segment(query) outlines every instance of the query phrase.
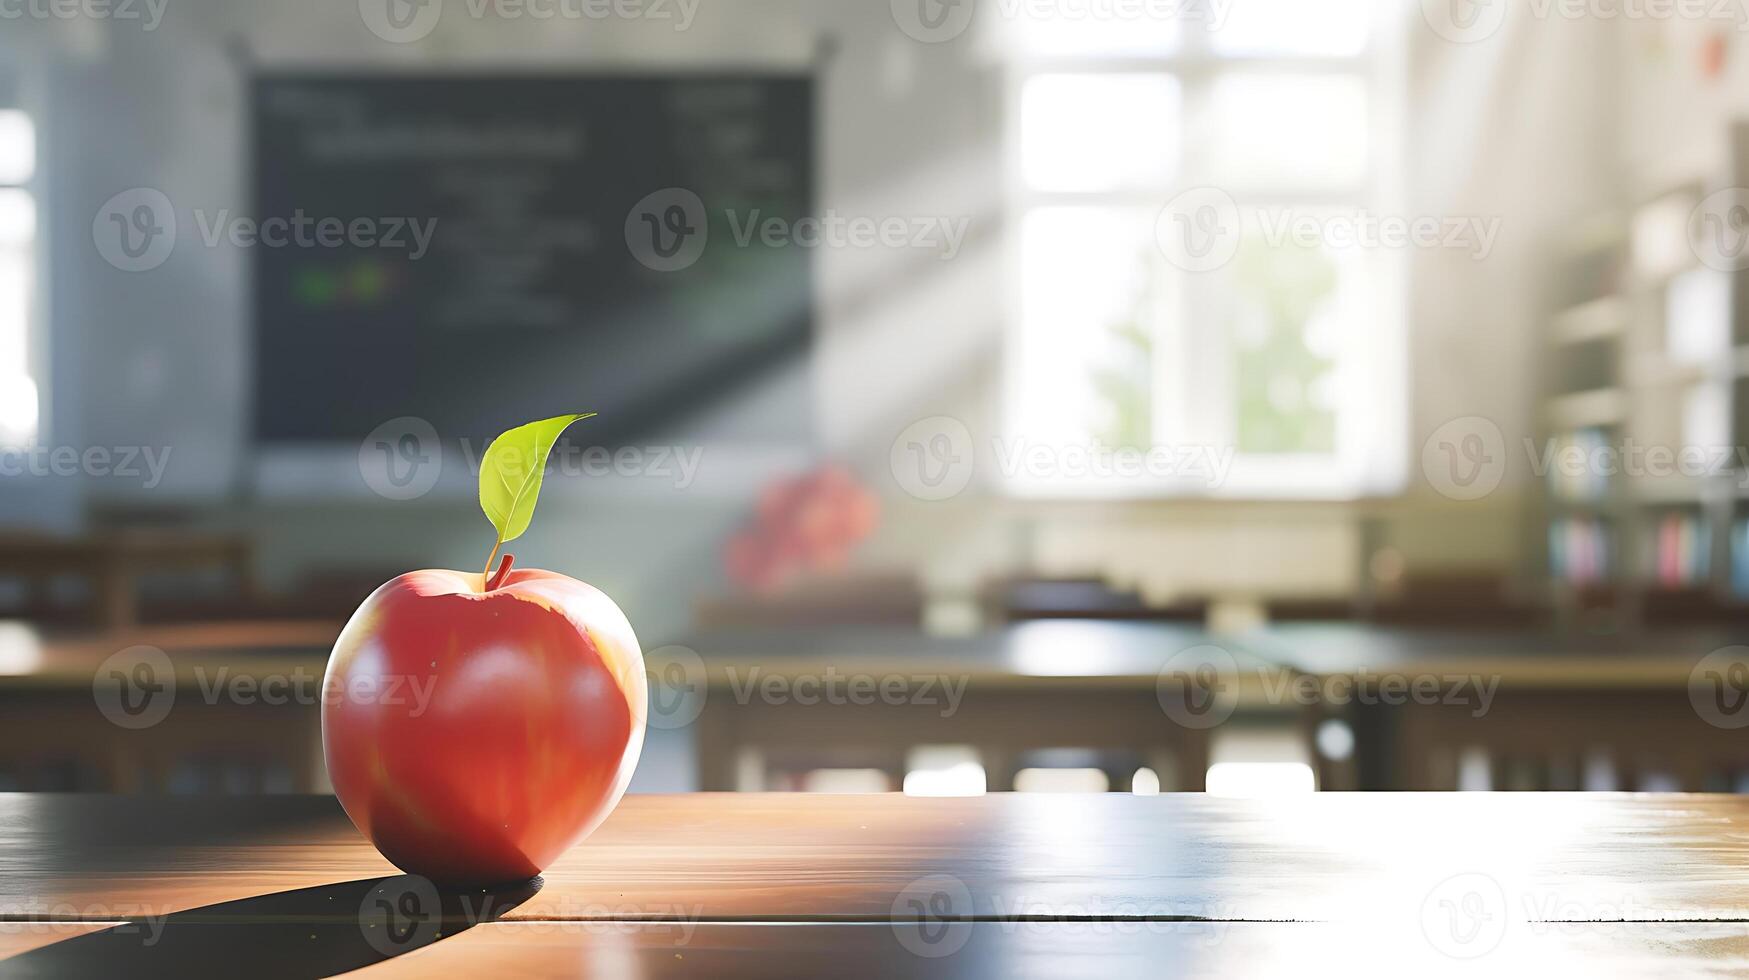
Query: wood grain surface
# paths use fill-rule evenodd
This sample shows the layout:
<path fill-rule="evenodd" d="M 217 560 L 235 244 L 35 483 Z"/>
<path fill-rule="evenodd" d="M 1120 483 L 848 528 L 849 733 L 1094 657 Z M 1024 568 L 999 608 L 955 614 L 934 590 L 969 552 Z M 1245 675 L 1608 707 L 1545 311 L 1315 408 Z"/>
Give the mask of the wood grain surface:
<path fill-rule="evenodd" d="M 1379 976 L 1514 975 L 1574 968 L 1586 976 L 1742 975 L 1749 970 L 1749 802 L 1729 796 L 1324 794 L 1271 802 L 1198 796 L 989 796 L 967 799 L 706 794 L 628 798 L 608 823 L 536 882 L 448 893 L 386 865 L 328 797 L 142 798 L 0 795 L 0 977 L 244 975 L 259 980 L 351 973 L 388 978 L 482 974 L 616 977 L 1126 977 L 1307 974 Z"/>
<path fill-rule="evenodd" d="M 248 976 L 252 980 L 289 980 L 347 973 L 363 980 L 466 977 L 597 977 L 609 980 L 667 980 L 671 978 L 1037 978 L 1041 980 L 1206 977 L 1523 977 L 1527 976 L 1626 977 L 1742 976 L 1749 971 L 1749 924 L 1592 924 L 1575 927 L 1512 927 L 1462 946 L 1435 931 L 1321 923 L 957 923 L 924 935 L 906 924 L 693 924 L 684 928 L 660 924 L 488 922 L 428 943 L 416 939 L 404 953 L 363 940 L 357 924 L 341 928 L 282 925 L 275 940 L 266 927 L 224 926 L 161 939 L 154 945 L 97 932 L 48 945 L 52 934 L 38 932 L 32 950 L 0 961 L 0 976 L 11 978 Z"/>
<path fill-rule="evenodd" d="M 1749 920 L 1749 800 L 1729 796 L 1556 794 L 1316 794 L 1287 800 L 1249 801 L 1197 795 L 1001 795 L 956 799 L 862 796 L 699 794 L 628 797 L 603 827 L 549 869 L 538 891 L 504 914 L 509 919 L 884 921 L 897 914 L 920 879 L 957 883 L 951 913 L 979 916 L 1122 914 L 1231 920 L 1370 921 L 1417 907 L 1452 880 L 1481 882 L 1515 920 Z M 331 797 L 146 798 L 0 795 L 0 919 L 111 919 L 170 914 L 290 890 L 391 876 L 397 872 L 357 834 Z"/>
<path fill-rule="evenodd" d="M 1738 976 L 1749 969 L 1749 926 L 1737 924 L 1617 925 L 1507 932 L 1494 945 L 1452 946 L 1419 933 L 1313 923 L 1134 924 L 1065 922 L 1012 924 L 979 922 L 943 929 L 927 944 L 916 930 L 883 924 L 813 926 L 753 925 L 702 925 L 687 934 L 652 926 L 584 932 L 511 922 L 486 925 L 441 944 L 371 966 L 359 973 L 360 980 L 501 974 L 531 977 L 744 978 L 1059 978 L 1292 977 L 1364 977 L 1527 976 L 1552 969 L 1586 977 Z"/>

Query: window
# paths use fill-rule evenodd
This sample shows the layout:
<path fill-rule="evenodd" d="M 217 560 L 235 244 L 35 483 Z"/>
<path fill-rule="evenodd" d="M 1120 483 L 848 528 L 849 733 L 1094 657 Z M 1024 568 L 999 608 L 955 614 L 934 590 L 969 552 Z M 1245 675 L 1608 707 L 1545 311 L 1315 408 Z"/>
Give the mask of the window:
<path fill-rule="evenodd" d="M 1365 0 L 1254 0 L 1243 4 L 1182 4 L 1180 18 L 1123 19 L 1124 5 L 1019 4 L 1020 19 L 1002 24 L 1011 64 L 1010 215 L 1018 280 L 1008 363 L 1006 480 L 1016 493 L 1345 497 L 1397 489 L 1403 482 L 1402 253 L 1347 246 L 1333 236 L 1284 234 L 1308 221 L 1320 228 L 1391 212 L 1395 173 L 1392 67 L 1379 39 L 1392 34 L 1378 19 L 1392 6 Z M 1089 448 L 1106 461 L 1121 451 L 1141 464 L 1126 471 L 1087 462 Z M 1198 17 L 1198 8 L 1225 14 L 1220 23 Z"/>
<path fill-rule="evenodd" d="M 38 390 L 32 375 L 30 342 L 35 276 L 35 248 L 37 233 L 36 199 L 31 186 L 36 167 L 35 130 L 29 117 L 21 110 L 0 108 L 0 445 L 21 446 L 36 440 L 39 409 Z"/>

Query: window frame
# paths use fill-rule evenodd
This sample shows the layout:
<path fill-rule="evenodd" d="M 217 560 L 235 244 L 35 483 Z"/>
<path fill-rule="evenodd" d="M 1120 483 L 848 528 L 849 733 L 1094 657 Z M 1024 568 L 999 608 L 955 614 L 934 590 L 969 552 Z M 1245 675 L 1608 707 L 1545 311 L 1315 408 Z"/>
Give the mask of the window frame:
<path fill-rule="evenodd" d="M 32 151 L 31 169 L 24 181 L 12 182 L 0 180 L 0 191 L 20 191 L 29 199 L 32 213 L 32 227 L 29 237 L 18 247 L 23 259 L 22 281 L 25 289 L 20 340 L 23 352 L 17 369 L 35 388 L 36 409 L 34 425 L 17 437 L 0 427 L 0 446 L 19 448 L 41 443 L 47 424 L 47 401 L 44 380 L 47 363 L 42 325 L 42 313 L 47 284 L 43 258 L 44 250 L 42 135 L 39 114 L 32 111 L 23 96 L 23 80 L 18 73 L 8 73 L 0 63 L 0 111 L 21 113 L 30 124 Z M 0 363 L 0 378 L 6 374 L 6 365 Z M 0 246 L 0 251 L 8 251 L 8 247 Z"/>
<path fill-rule="evenodd" d="M 1004 169 L 1005 263 L 1012 287 L 1006 290 L 1002 414 L 1005 437 L 1024 436 L 1014 426 L 1025 391 L 1022 376 L 1026 322 L 1024 231 L 1029 215 L 1050 207 L 1135 209 L 1153 217 L 1179 192 L 1212 184 L 1186 138 L 1181 138 L 1177 172 L 1153 186 L 1089 192 L 1045 190 L 1029 186 L 1024 172 L 1022 118 L 1027 82 L 1045 75 L 1166 75 L 1178 83 L 1181 133 L 1190 133 L 1199 114 L 1206 113 L 1217 79 L 1237 73 L 1324 75 L 1361 79 L 1367 98 L 1368 157 L 1365 173 L 1357 186 L 1339 189 L 1255 188 L 1235 194 L 1243 214 L 1289 207 L 1302 211 L 1334 209 L 1342 213 L 1403 214 L 1405 22 L 1398 4 L 1374 4 L 1366 44 L 1357 54 L 1328 56 L 1219 53 L 1208 31 L 1194 21 L 1181 24 L 1175 50 L 1159 54 L 1068 54 L 1007 51 L 1004 66 Z M 1165 499 L 1201 497 L 1237 500 L 1350 500 L 1401 493 L 1408 483 L 1407 284 L 1410 257 L 1402 250 L 1373 249 L 1360 252 L 1370 267 L 1371 318 L 1360 355 L 1349 337 L 1335 369 L 1346 378 L 1359 372 L 1367 406 L 1338 403 L 1336 445 L 1332 453 L 1238 454 L 1234 435 L 1211 439 L 1209 426 L 1164 417 L 1172 411 L 1153 398 L 1152 429 L 1192 433 L 1179 445 L 1205 445 L 1233 454 L 1225 480 L 1211 488 L 1205 480 L 1150 476 L 1114 480 L 1062 477 L 1039 480 L 1005 473 L 1002 490 L 1013 497 L 1040 499 Z M 1174 390 L 1197 369 L 1172 352 L 1191 338 L 1180 314 L 1155 334 L 1153 391 Z M 1221 409 L 1229 427 L 1237 420 L 1230 386 Z M 1176 288 L 1194 291 L 1196 273 L 1175 273 Z M 1174 297 L 1181 310 L 1192 309 L 1190 298 Z M 1213 331 L 1198 333 L 1208 348 Z"/>

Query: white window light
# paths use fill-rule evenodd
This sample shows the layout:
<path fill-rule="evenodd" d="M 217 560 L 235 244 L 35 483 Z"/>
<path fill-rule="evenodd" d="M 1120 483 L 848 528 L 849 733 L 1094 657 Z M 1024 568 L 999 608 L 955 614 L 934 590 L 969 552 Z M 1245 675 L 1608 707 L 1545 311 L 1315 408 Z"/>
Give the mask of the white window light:
<path fill-rule="evenodd" d="M 30 337 L 33 305 L 37 230 L 36 200 L 28 185 L 36 170 L 36 144 L 34 128 L 28 115 L 16 109 L 0 109 L 0 445 L 19 446 L 36 440 L 40 413 L 39 389 L 31 373 Z"/>
<path fill-rule="evenodd" d="M 1185 495 L 1346 497 L 1397 490 L 1404 480 L 1403 256 L 1385 250 L 1296 243 L 1259 232 L 1300 216 L 1341 220 L 1388 211 L 1397 170 L 1384 8 L 1365 0 L 1308 5 L 1295 0 L 1261 0 L 1254 9 L 1226 11 L 1223 23 L 1078 17 L 1076 24 L 1038 23 L 1023 9 L 1012 27 L 1010 226 L 1017 229 L 1017 288 L 1006 391 L 1008 436 L 1056 452 L 1064 465 L 1003 472 L 1010 491 L 1027 496 Z M 1203 187 L 1216 187 L 1233 202 L 1234 257 L 1210 271 L 1174 265 L 1157 236 L 1166 202 Z M 1090 446 L 1102 454 L 1177 450 L 1167 465 L 1113 478 L 1101 459 L 1084 459 Z M 1199 445 L 1208 452 L 1187 467 L 1184 452 Z"/>

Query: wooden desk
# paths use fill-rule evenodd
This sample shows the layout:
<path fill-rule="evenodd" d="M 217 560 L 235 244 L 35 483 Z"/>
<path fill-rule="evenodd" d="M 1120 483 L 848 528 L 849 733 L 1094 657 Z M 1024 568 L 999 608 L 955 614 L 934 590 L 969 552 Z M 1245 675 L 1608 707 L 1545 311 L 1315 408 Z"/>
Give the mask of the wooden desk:
<path fill-rule="evenodd" d="M 671 646 L 646 651 L 654 692 L 651 727 L 691 727 L 704 789 L 736 789 L 745 751 L 761 752 L 774 766 L 804 755 L 814 765 L 881 768 L 899 788 L 909 747 L 924 744 L 970 744 L 979 749 L 992 790 L 1007 789 L 1028 750 L 1070 748 L 1127 753 L 1128 766 L 1112 766 L 1112 786 L 1124 791 L 1137 765 L 1154 767 L 1165 788 L 1202 789 L 1210 728 L 1175 720 L 1172 707 L 1204 695 L 1184 673 L 1169 670 L 1175 655 L 1215 644 L 1224 707 L 1211 725 L 1242 705 L 1256 704 L 1273 667 L 1194 628 L 1174 624 L 1044 621 L 961 638 L 932 637 L 916 629 L 824 629 L 715 632 L 695 639 L 696 654 Z M 24 789 L 94 788 L 153 793 L 177 787 L 175 772 L 194 766 L 219 769 L 231 760 L 284 773 L 277 784 L 246 789 L 323 790 L 316 704 L 309 700 L 273 704 L 212 696 L 216 681 L 318 684 L 340 623 L 267 621 L 163 626 L 58 638 L 24 626 L 0 624 L 0 786 L 8 775 L 77 762 L 84 782 L 19 779 Z M 104 720 L 93 689 L 113 672 L 106 660 L 140 644 L 166 651 L 169 659 L 151 671 L 153 683 L 175 689 L 174 710 L 147 728 L 126 731 Z M 676 679 L 701 709 L 682 717 L 660 710 L 672 693 L 661 686 Z M 877 686 L 842 700 L 821 696 L 820 685 L 857 679 Z M 793 686 L 772 698 L 764 685 L 774 680 Z M 889 680 L 900 684 L 901 698 L 885 696 Z"/>
<path fill-rule="evenodd" d="M 743 774 L 828 768 L 881 769 L 893 790 L 902 786 L 907 749 L 946 742 L 976 748 L 991 792 L 1010 790 L 1028 752 L 1064 748 L 1121 754 L 1127 764 L 1108 767 L 1112 788 L 1125 792 L 1138 765 L 1152 767 L 1166 789 L 1201 791 L 1208 766 L 1210 731 L 1237 710 L 1264 706 L 1263 694 L 1282 674 L 1276 666 L 1198 627 L 1173 623 L 1043 619 L 962 637 L 932 636 L 913 628 L 858 628 L 715 631 L 681 645 L 645 651 L 652 684 L 652 727 L 690 727 L 699 760 L 700 788 L 715 791 L 773 788 Z M 693 697 L 692 705 L 666 711 L 677 686 Z M 853 678 L 865 682 L 861 701 L 843 695 Z M 1217 691 L 1199 689 L 1199 676 L 1206 676 Z M 828 693 L 835 682 L 841 694 L 835 701 Z"/>
<path fill-rule="evenodd" d="M 1711 651 L 1734 644 L 1749 643 L 1749 628 L 1707 628 L 1602 634 L 1557 629 L 1411 628 L 1349 623 L 1280 623 L 1239 636 L 1234 640 L 1259 657 L 1311 675 L 1355 673 L 1362 670 L 1425 673 L 1487 672 L 1517 686 L 1540 685 L 1570 688 L 1625 689 L 1686 683 L 1696 662 Z"/>
<path fill-rule="evenodd" d="M 164 792 L 189 779 L 216 779 L 228 772 L 251 774 L 256 783 L 237 787 L 244 790 L 319 791 L 328 789 L 320 752 L 317 692 L 339 623 L 288 621 L 250 621 L 145 627 L 59 636 L 16 623 L 0 623 L 0 783 L 22 788 L 97 789 L 126 792 Z M 119 692 L 111 672 L 119 666 L 130 677 L 137 662 L 129 652 L 143 647 L 163 651 L 164 660 L 142 661 L 153 691 L 173 692 L 170 711 L 143 728 L 120 727 L 104 710 L 99 691 Z M 269 697 L 213 696 L 233 684 L 247 684 L 242 690 L 275 692 Z M 278 774 L 274 784 L 262 774 Z"/>
<path fill-rule="evenodd" d="M 807 629 L 712 632 L 679 647 L 649 649 L 653 728 L 688 728 L 698 749 L 701 783 L 707 789 L 747 788 L 740 774 L 750 751 L 774 770 L 824 766 L 882 769 L 895 789 L 904 775 L 906 748 L 921 744 L 969 744 L 980 750 L 991 790 L 1005 789 L 1031 749 L 1078 748 L 1135 755 L 1128 769 L 1112 764 L 1112 787 L 1122 790 L 1135 764 L 1154 767 L 1166 789 L 1201 789 L 1212 733 L 1172 714 L 1193 689 L 1169 683 L 1173 655 L 1212 645 L 1232 657 L 1220 680 L 1233 699 L 1234 727 L 1264 715 L 1301 720 L 1308 737 L 1323 718 L 1345 718 L 1359 735 L 1353 759 L 1317 759 L 1322 789 L 1442 789 L 1455 788 L 1460 752 L 1484 752 L 1495 789 L 1575 789 L 1592 752 L 1608 751 L 1619 789 L 1648 788 L 1648 775 L 1667 774 L 1688 791 L 1749 785 L 1749 747 L 1740 728 L 1712 723 L 1695 708 L 1697 695 L 1737 695 L 1741 711 L 1727 721 L 1749 723 L 1749 691 L 1696 692 L 1697 667 L 1707 652 L 1749 640 L 1744 629 L 1599 637 L 1529 630 L 1413 630 L 1355 626 L 1281 625 L 1239 637 L 1218 637 L 1183 624 L 1064 621 L 1031 622 L 965 638 L 934 638 L 914 629 Z M 320 680 L 339 622 L 240 622 L 142 628 L 66 639 L 0 623 L 0 787 L 151 792 L 219 784 L 230 770 L 271 767 L 277 777 L 243 789 L 323 790 L 315 703 L 271 704 L 210 697 L 202 687 L 218 678 Z M 149 730 L 123 730 L 105 720 L 93 698 L 104 659 L 136 643 L 167 650 L 178 690 L 175 711 Z M 1406 680 L 1481 677 L 1493 687 L 1484 712 L 1475 701 L 1366 705 L 1345 685 L 1330 699 L 1327 681 L 1385 674 Z M 904 698 L 833 704 L 818 697 L 821 680 L 898 678 Z M 697 699 L 675 715 L 668 688 L 675 676 Z M 81 781 L 57 778 L 69 758 L 80 766 Z M 960 700 L 946 711 L 944 680 L 958 685 Z M 762 686 L 773 678 L 788 685 L 771 698 Z M 799 678 L 816 685 L 804 698 Z"/>
<path fill-rule="evenodd" d="M 117 975 L 307 977 L 367 967 L 366 976 L 534 975 L 539 976 L 1110 976 L 1319 974 L 1409 976 L 1468 973 L 1511 976 L 1576 967 L 1584 976 L 1740 972 L 1749 957 L 1749 840 L 1735 830 L 1749 820 L 1749 801 L 1733 797 L 1528 794 L 1321 794 L 1284 801 L 1238 801 L 1200 796 L 991 796 L 967 799 L 705 794 L 633 798 L 535 884 L 448 895 L 388 867 L 327 797 L 152 799 L 0 795 L 0 956 L 0 976 Z"/>
<path fill-rule="evenodd" d="M 107 626 L 122 629 L 138 622 L 137 577 L 144 572 L 219 567 L 229 572 L 240 595 L 249 596 L 254 588 L 249 540 L 240 534 L 130 529 L 73 537 L 14 532 L 0 533 L 0 575 L 19 576 L 37 587 L 57 573 L 85 577 L 95 593 L 96 609 Z"/>
<path fill-rule="evenodd" d="M 1460 768 L 1497 790 L 1664 789 L 1727 791 L 1749 787 L 1749 744 L 1742 736 L 1749 719 L 1749 629 L 1736 627 L 1597 634 L 1547 629 L 1411 629 L 1345 624 L 1282 624 L 1240 638 L 1257 656 L 1316 680 L 1322 703 L 1317 716 L 1346 719 L 1358 735 L 1354 760 L 1341 764 L 1321 759 L 1319 785 L 1327 789 L 1449 790 L 1460 786 Z M 1379 699 L 1377 685 L 1387 677 L 1402 685 L 1427 682 L 1435 697 Z M 1357 697 L 1357 681 L 1372 685 L 1372 698 Z"/>

